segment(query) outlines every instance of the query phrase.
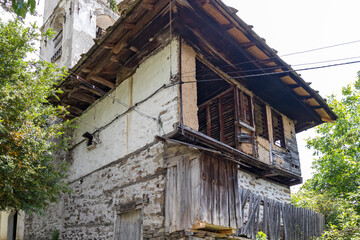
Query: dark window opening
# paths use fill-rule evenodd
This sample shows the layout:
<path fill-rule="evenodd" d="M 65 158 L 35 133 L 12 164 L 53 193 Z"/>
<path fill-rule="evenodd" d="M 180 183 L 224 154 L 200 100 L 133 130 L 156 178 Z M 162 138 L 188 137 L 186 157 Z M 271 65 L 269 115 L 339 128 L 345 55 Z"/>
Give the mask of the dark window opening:
<path fill-rule="evenodd" d="M 254 111 L 255 119 L 256 135 L 262 137 L 266 139 L 268 139 L 268 127 L 266 110 L 266 106 L 264 103 L 257 99 L 255 99 L 254 102 Z"/>
<path fill-rule="evenodd" d="M 198 113 L 199 127 L 199 131 L 215 139 L 231 146 L 235 147 L 235 112 L 234 89 L 230 84 L 225 81 L 201 82 L 201 81 L 209 79 L 217 79 L 222 78 L 209 68 L 197 60 L 196 63 L 197 93 L 198 99 L 198 105 L 199 109 Z"/>
<path fill-rule="evenodd" d="M 96 38 L 100 38 L 107 32 L 105 30 L 98 26 L 96 26 Z"/>
<path fill-rule="evenodd" d="M 251 98 L 250 96 L 238 89 L 239 94 L 238 95 L 240 111 L 240 120 L 251 126 L 253 125 L 252 120 L 252 113 Z"/>
<path fill-rule="evenodd" d="M 280 147 L 286 148 L 285 143 L 284 133 L 282 117 L 278 112 L 272 111 L 272 118 L 273 132 L 274 144 Z"/>
<path fill-rule="evenodd" d="M 11 240 L 15 240 L 16 239 L 16 235 L 18 222 L 18 212 L 16 211 L 14 212 L 12 212 L 8 217 L 8 222 L 7 235 L 7 239 Z"/>
<path fill-rule="evenodd" d="M 198 106 L 211 99 L 215 97 L 223 92 L 227 90 L 232 86 L 224 80 L 225 81 L 210 81 L 200 82 L 202 81 L 212 79 L 220 79 L 222 78 L 213 71 L 198 60 L 196 60 L 196 68 L 197 90 L 197 102 Z"/>

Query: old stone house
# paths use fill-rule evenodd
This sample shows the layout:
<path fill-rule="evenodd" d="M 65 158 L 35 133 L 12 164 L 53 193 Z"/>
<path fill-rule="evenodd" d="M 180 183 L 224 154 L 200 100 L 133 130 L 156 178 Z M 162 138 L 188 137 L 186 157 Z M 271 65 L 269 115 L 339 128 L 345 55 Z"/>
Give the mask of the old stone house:
<path fill-rule="evenodd" d="M 24 239 L 49 239 L 55 231 L 59 231 L 61 239 L 232 239 L 255 238 L 256 233 L 262 229 L 271 239 L 305 239 L 322 233 L 323 217 L 311 211 L 291 207 L 290 202 L 290 186 L 302 183 L 296 133 L 325 122 L 334 121 L 336 117 L 324 100 L 245 23 L 236 14 L 236 10 L 225 5 L 219 0 L 141 0 L 120 2 L 120 17 L 103 7 L 102 1 L 51 1 L 47 4 L 50 14 L 46 15 L 44 28 L 54 27 L 58 34 L 54 39 L 43 39 L 42 55 L 62 65 L 71 67 L 70 76 L 59 86 L 65 91 L 55 103 L 69 106 L 70 118 L 78 117 L 78 128 L 73 131 L 73 146 L 63 159 L 71 164 L 68 180 L 73 192 L 63 197 L 59 203 L 50 207 L 43 215 L 25 215 Z M 94 39 L 96 43 L 84 54 L 80 55 Z"/>

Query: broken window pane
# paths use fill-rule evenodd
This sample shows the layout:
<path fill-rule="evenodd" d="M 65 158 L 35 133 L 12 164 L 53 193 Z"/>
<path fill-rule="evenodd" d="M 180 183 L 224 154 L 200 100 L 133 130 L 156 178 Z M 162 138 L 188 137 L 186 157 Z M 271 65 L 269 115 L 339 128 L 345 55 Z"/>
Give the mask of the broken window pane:
<path fill-rule="evenodd" d="M 272 111 L 272 118 L 273 132 L 274 144 L 280 147 L 284 147 L 285 149 L 285 144 L 284 133 L 282 117 L 280 114 L 274 111 Z"/>

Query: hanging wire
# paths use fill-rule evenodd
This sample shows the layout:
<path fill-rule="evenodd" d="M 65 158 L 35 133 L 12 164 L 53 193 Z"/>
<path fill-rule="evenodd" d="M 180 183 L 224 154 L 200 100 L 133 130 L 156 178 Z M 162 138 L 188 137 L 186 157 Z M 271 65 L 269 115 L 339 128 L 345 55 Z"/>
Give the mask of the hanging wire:
<path fill-rule="evenodd" d="M 278 69 L 286 67 L 300 66 L 313 65 L 322 63 L 326 63 L 340 61 L 355 59 L 356 59 L 360 58 L 360 56 L 355 56 L 357 57 L 340 58 L 338 59 L 326 60 L 322 61 L 312 62 L 297 64 L 289 65 L 289 64 L 278 66 L 274 66 L 266 68 L 258 69 L 243 70 L 235 71 L 230 71 L 225 73 L 230 74 L 235 73 L 239 74 L 253 72 L 258 72 L 261 70 L 265 70 L 263 71 L 270 70 Z M 183 76 L 183 78 L 204 77 L 210 75 L 208 74 L 210 73 L 207 73 L 203 74 L 199 74 L 193 75 Z"/>
<path fill-rule="evenodd" d="M 254 63 L 258 63 L 260 62 L 272 60 L 274 59 L 275 60 L 279 57 L 284 57 L 301 54 L 311 52 L 337 47 L 351 44 L 358 43 L 360 42 L 360 40 L 356 40 L 354 41 L 346 42 L 332 45 L 328 46 L 311 49 L 307 50 L 294 52 L 282 55 L 277 56 L 273 56 L 265 59 L 261 59 L 245 61 L 240 62 L 236 63 L 230 65 L 230 64 L 223 65 L 217 67 L 223 67 L 236 66 Z M 189 72 L 185 72 L 182 74 L 192 73 L 196 72 L 194 71 L 187 71 Z M 204 71 L 206 70 L 201 70 L 198 72 Z"/>

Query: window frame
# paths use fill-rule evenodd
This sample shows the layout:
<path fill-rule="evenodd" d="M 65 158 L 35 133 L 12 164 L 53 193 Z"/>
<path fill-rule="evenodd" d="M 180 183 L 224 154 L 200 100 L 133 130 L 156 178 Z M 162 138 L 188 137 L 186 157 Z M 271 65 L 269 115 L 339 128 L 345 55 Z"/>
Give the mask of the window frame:
<path fill-rule="evenodd" d="M 282 114 L 272 109 L 271 114 L 273 137 L 273 142 L 275 146 L 283 148 L 286 148 L 285 135 L 284 127 L 284 123 Z M 275 127 L 274 117 L 275 117 L 277 121 L 277 125 L 280 123 L 280 129 L 277 131 L 275 131 L 277 126 L 276 125 Z M 276 134 L 279 133 L 282 135 L 278 137 L 277 138 Z M 279 141 L 280 141 L 280 143 L 276 142 Z"/>
<path fill-rule="evenodd" d="M 254 110 L 253 108 L 254 113 L 255 131 L 255 135 L 263 138 L 267 140 L 269 140 L 269 131 L 268 116 L 266 103 L 265 103 L 261 100 L 258 98 L 254 97 Z M 258 106 L 263 118 L 258 120 L 256 112 Z M 263 132 L 259 133 L 260 128 L 258 126 L 259 121 L 261 124 L 262 131 Z"/>

